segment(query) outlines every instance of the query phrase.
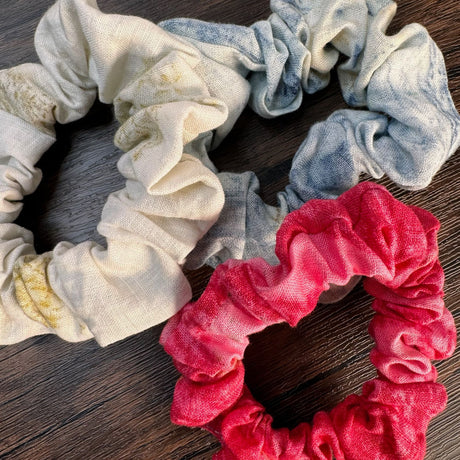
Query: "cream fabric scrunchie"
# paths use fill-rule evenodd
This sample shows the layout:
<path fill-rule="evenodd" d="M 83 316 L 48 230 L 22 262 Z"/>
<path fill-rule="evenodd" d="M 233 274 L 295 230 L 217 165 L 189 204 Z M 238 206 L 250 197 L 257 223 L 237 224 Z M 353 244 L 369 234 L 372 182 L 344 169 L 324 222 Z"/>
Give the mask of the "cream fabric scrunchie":
<path fill-rule="evenodd" d="M 250 88 L 245 79 L 225 67 L 202 56 L 197 49 L 142 18 L 102 14 L 94 0 L 59 0 L 42 18 L 35 35 L 36 48 L 42 64 L 26 64 L 0 72 L 0 256 L 2 262 L 0 298 L 0 344 L 15 343 L 37 334 L 55 333 L 69 342 L 94 338 L 104 346 L 166 320 L 191 298 L 191 290 L 181 268 L 186 256 L 218 217 L 224 202 L 224 193 L 205 152 L 226 134 L 246 104 Z M 122 123 L 115 137 L 115 144 L 126 152 L 118 161 L 118 168 L 126 179 L 126 188 L 110 194 L 97 229 L 107 240 L 107 249 L 91 241 L 77 245 L 62 241 L 49 253 L 35 255 L 32 233 L 12 223 L 20 212 L 22 196 L 34 192 L 42 175 L 34 165 L 55 140 L 53 124 L 73 121 L 85 115 L 95 100 L 98 91 L 101 102 L 114 104 L 116 117 Z"/>

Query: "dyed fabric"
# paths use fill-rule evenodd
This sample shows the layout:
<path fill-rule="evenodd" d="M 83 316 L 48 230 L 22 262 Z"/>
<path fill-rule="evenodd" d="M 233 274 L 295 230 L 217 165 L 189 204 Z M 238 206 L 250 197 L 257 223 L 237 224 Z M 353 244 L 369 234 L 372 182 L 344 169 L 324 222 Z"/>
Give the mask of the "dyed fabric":
<path fill-rule="evenodd" d="M 230 130 L 252 93 L 255 101 L 258 74 L 266 84 L 263 100 L 294 110 L 298 104 L 283 99 L 297 87 L 297 99 L 301 98 L 301 85 L 292 85 L 293 69 L 306 64 L 311 47 L 298 44 L 303 35 L 293 35 L 296 8 L 286 3 L 277 14 L 284 22 L 270 18 L 251 39 L 256 30 L 207 25 L 222 31 L 215 36 L 224 55 L 215 54 L 216 46 L 197 41 L 192 44 L 138 17 L 101 14 L 95 0 L 59 0 L 42 18 L 34 38 L 41 64 L 27 64 L 0 72 L 0 152 L 2 173 L 0 177 L 0 258 L 3 262 L 0 293 L 0 344 L 14 343 L 30 336 L 52 332 L 71 342 L 93 337 L 104 346 L 166 320 L 191 298 L 191 289 L 181 269 L 186 260 L 192 266 L 223 261 L 229 257 L 263 256 L 275 262 L 274 236 L 285 214 L 314 196 L 333 196 L 358 181 L 359 165 L 368 165 L 363 169 L 389 173 L 367 156 L 355 153 L 363 146 L 384 148 L 389 162 L 409 183 L 413 171 L 406 163 L 406 158 L 429 178 L 456 146 L 458 117 L 453 115 L 440 53 L 424 31 L 413 36 L 405 32 L 392 37 L 383 62 L 372 60 L 376 50 L 368 35 L 383 28 L 365 25 L 367 36 L 357 41 L 367 43 L 352 69 L 359 70 L 353 87 L 360 86 L 370 108 L 381 103 L 390 116 L 386 125 L 377 113 L 361 112 L 362 124 L 354 127 L 354 110 L 349 124 L 335 120 L 324 132 L 314 127 L 301 150 L 294 160 L 290 186 L 281 195 L 280 208 L 266 206 L 257 195 L 257 180 L 253 174 L 218 174 L 207 154 Z M 51 252 L 36 256 L 31 233 L 13 224 L 21 208 L 22 197 L 34 191 L 42 177 L 35 164 L 55 140 L 53 124 L 75 121 L 85 115 L 97 96 L 103 103 L 113 103 L 120 124 L 114 143 L 124 151 L 117 166 L 126 180 L 126 188 L 109 195 L 97 231 L 107 239 L 107 248 L 90 242 L 75 245 L 63 241 Z M 433 76 L 424 88 L 406 86 L 407 94 L 381 92 L 373 89 L 394 78 L 393 67 L 386 64 L 420 39 L 420 76 L 431 69 Z M 420 102 L 420 113 L 429 114 L 432 141 L 415 146 L 411 139 L 425 139 L 427 131 L 421 124 L 415 137 L 411 123 L 403 126 L 397 98 L 405 97 L 405 108 Z M 221 40 L 229 30 L 250 31 L 233 39 L 246 45 L 233 48 Z M 372 10 L 376 18 L 392 16 L 386 8 Z M 272 51 L 265 50 L 270 27 L 274 30 Z M 261 49 L 248 61 L 247 52 L 255 46 Z M 332 55 L 349 52 L 338 43 Z M 192 254 L 188 255 L 215 222 L 211 231 Z M 358 136 L 354 145 L 348 144 L 351 132 Z M 278 48 L 288 64 L 280 66 Z M 245 79 L 248 70 L 255 72 L 250 82 Z M 389 71 L 388 79 L 374 76 Z M 432 109 L 433 97 L 441 109 Z M 302 66 L 301 74 L 314 74 Z M 290 44 L 286 49 L 280 32 Z M 427 43 L 434 54 L 426 55 Z M 224 204 L 227 200 L 221 219 L 217 220 Z M 417 97 L 419 89 L 426 99 Z M 351 131 L 339 131 L 346 125 Z"/>
<path fill-rule="evenodd" d="M 312 200 L 287 216 L 277 235 L 276 253 L 281 263 L 273 267 L 261 258 L 244 261 L 229 260 L 216 269 L 206 289 L 197 302 L 188 304 L 169 321 L 163 330 L 160 341 L 182 375 L 176 386 L 171 412 L 171 420 L 177 424 L 206 428 L 222 442 L 222 450 L 213 457 L 221 460 L 252 459 L 314 460 L 422 459 L 425 452 L 425 433 L 430 419 L 446 407 L 446 393 L 444 387 L 436 382 L 437 372 L 431 361 L 447 358 L 454 352 L 456 332 L 453 318 L 443 303 L 443 271 L 439 264 L 436 238 L 439 222 L 427 211 L 398 202 L 383 187 L 366 182 L 356 186 L 335 200 Z M 332 284 L 344 285 L 354 275 L 365 275 L 364 288 L 375 298 L 371 307 L 376 311 L 368 329 L 376 344 L 369 357 L 378 371 L 378 376 L 363 384 L 361 395 L 351 395 L 329 412 L 317 412 L 312 424 L 302 423 L 292 430 L 271 428 L 272 418 L 254 398 L 244 383 L 243 356 L 251 335 L 274 323 L 287 322 L 293 327 L 314 309 L 320 294 Z"/>
<path fill-rule="evenodd" d="M 278 195 L 279 207 L 267 206 L 258 195 L 259 183 L 253 172 L 240 175 L 226 173 L 218 174 L 224 186 L 226 203 L 219 220 L 186 261 L 191 268 L 207 263 L 215 266 L 229 258 L 243 259 L 261 256 L 275 264 L 275 234 L 285 215 L 313 198 L 334 198 L 358 183 L 361 172 L 377 178 L 387 175 L 402 188 L 419 189 L 427 186 L 434 175 L 460 144 L 460 119 L 449 93 L 444 62 L 440 51 L 424 27 L 411 23 L 394 35 L 384 33 L 396 12 L 396 3 L 389 0 L 271 0 L 272 15 L 266 21 L 258 21 L 250 27 L 209 23 L 192 19 L 172 19 L 159 23 L 161 27 L 189 40 L 206 55 L 247 77 L 251 84 L 251 105 L 258 114 L 267 117 L 277 116 L 298 109 L 304 92 L 311 94 L 327 87 L 331 72 L 341 56 L 345 60 L 336 68 L 345 101 L 356 110 L 340 110 L 313 126 L 294 158 L 290 175 L 290 185 Z"/>
<path fill-rule="evenodd" d="M 218 217 L 224 202 L 224 193 L 207 157 L 207 150 L 227 133 L 246 104 L 250 87 L 245 79 L 227 68 L 202 56 L 198 50 L 141 18 L 101 14 L 93 0 L 60 0 L 41 19 L 35 36 L 36 48 L 42 64 L 26 64 L 0 72 L 0 257 L 2 261 L 0 299 L 0 344 L 15 343 L 37 334 L 56 333 L 65 340 L 78 341 L 94 337 L 103 346 L 153 326 L 169 318 L 191 298 L 191 288 L 181 269 L 186 256 Z M 53 125 L 79 119 L 88 112 L 97 95 L 103 103 L 114 103 L 115 113 L 121 125 L 115 136 L 115 144 L 124 150 L 117 167 L 126 180 L 126 187 L 109 195 L 97 231 L 107 239 L 106 248 L 89 241 L 75 245 L 62 241 L 50 253 L 35 255 L 32 233 L 12 223 L 20 213 L 22 196 L 34 192 L 42 176 L 35 164 L 55 140 Z"/>

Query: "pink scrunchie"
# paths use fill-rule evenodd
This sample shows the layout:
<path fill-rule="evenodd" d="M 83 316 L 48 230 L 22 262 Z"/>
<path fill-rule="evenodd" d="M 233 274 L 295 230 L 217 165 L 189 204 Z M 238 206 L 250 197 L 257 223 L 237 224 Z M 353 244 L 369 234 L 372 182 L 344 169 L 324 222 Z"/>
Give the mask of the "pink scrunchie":
<path fill-rule="evenodd" d="M 286 218 L 278 233 L 276 251 L 280 264 L 273 267 L 260 258 L 246 261 L 230 260 L 217 268 L 198 302 L 188 304 L 169 321 L 163 331 L 160 341 L 183 376 L 177 383 L 170 417 L 175 424 L 203 427 L 216 435 L 224 448 L 213 457 L 220 460 L 251 459 L 316 460 L 342 460 L 422 459 L 425 453 L 425 433 L 430 419 L 445 407 L 447 397 L 444 386 L 436 383 L 437 372 L 429 360 L 446 358 L 454 352 L 457 334 L 452 316 L 443 303 L 443 271 L 439 264 L 436 238 L 439 222 L 427 211 L 400 203 L 384 188 L 372 183 L 361 183 L 335 200 L 312 200 Z M 272 324 L 286 321 L 293 327 L 314 309 L 320 294 L 332 284 L 344 285 L 354 275 L 365 275 L 364 287 L 375 299 L 372 306 L 376 313 L 368 329 L 376 344 L 369 357 L 378 370 L 378 377 L 365 383 L 361 395 L 351 395 L 329 412 L 316 413 L 312 425 L 302 423 L 292 430 L 271 428 L 272 418 L 253 397 L 244 383 L 243 358 L 249 335 L 260 331 Z"/>

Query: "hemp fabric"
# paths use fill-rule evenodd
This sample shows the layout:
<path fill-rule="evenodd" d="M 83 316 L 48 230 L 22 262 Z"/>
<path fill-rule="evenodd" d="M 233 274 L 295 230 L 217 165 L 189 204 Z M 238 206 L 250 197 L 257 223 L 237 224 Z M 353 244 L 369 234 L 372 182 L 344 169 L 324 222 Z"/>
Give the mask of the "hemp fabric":
<path fill-rule="evenodd" d="M 159 340 L 182 375 L 176 385 L 170 419 L 177 424 L 204 428 L 214 434 L 222 444 L 222 450 L 213 457 L 217 460 L 254 460 L 264 458 L 288 460 L 351 460 L 374 459 L 384 460 L 422 459 L 426 449 L 425 434 L 429 421 L 446 406 L 446 389 L 436 382 L 437 372 L 431 361 L 444 359 L 452 355 L 456 344 L 456 330 L 453 318 L 442 301 L 444 277 L 438 258 L 436 235 L 439 228 L 438 220 L 425 210 L 399 202 L 382 186 L 364 181 L 334 200 L 312 200 L 287 216 L 277 235 L 276 253 L 280 262 L 274 267 L 260 257 L 246 261 L 229 260 L 215 270 L 207 287 L 198 301 L 189 303 L 168 321 Z M 244 383 L 244 352 L 249 343 L 249 336 L 275 323 L 286 322 L 293 326 L 314 310 L 320 294 L 332 284 L 343 285 L 354 275 L 365 275 L 364 288 L 375 298 L 372 304 L 375 314 L 368 329 L 376 344 L 369 356 L 379 374 L 363 385 L 361 395 L 350 395 L 329 412 L 317 412 L 312 424 L 302 423 L 292 430 L 272 428 L 272 418 L 254 398 Z"/>
<path fill-rule="evenodd" d="M 196 48 L 147 21 L 135 17 L 101 14 L 94 0 L 60 0 L 48 10 L 37 27 L 35 42 L 41 64 L 27 64 L 0 71 L 0 258 L 2 262 L 0 298 L 0 344 L 14 343 L 38 334 L 55 333 L 67 341 L 79 341 L 93 337 L 104 346 L 165 321 L 191 298 L 191 288 L 181 269 L 186 256 L 218 217 L 224 202 L 224 193 L 207 157 L 207 150 L 226 134 L 247 102 L 250 87 L 245 79 L 229 69 L 201 55 Z M 62 241 L 50 252 L 36 256 L 31 232 L 13 223 L 22 208 L 21 198 L 35 190 L 42 176 L 35 163 L 54 141 L 54 122 L 67 123 L 85 116 L 97 96 L 103 103 L 114 103 L 115 114 L 121 125 L 115 136 L 115 144 L 124 150 L 117 167 L 126 180 L 126 188 L 110 194 L 102 212 L 98 230 L 107 240 L 106 248 L 89 241 L 76 245 Z"/>
<path fill-rule="evenodd" d="M 296 110 L 301 104 L 303 92 L 312 94 L 328 86 L 331 71 L 342 57 L 344 61 L 336 68 L 344 99 L 353 109 L 339 110 L 312 127 L 293 159 L 289 186 L 278 195 L 278 208 L 265 204 L 258 194 L 259 183 L 254 173 L 235 174 L 222 173 L 218 176 L 224 186 L 226 203 L 219 219 L 187 259 L 187 266 L 194 269 L 205 263 L 215 266 L 229 258 L 244 259 L 260 256 L 275 264 L 275 234 L 285 216 L 312 198 L 335 198 L 358 182 L 362 172 L 379 179 L 385 174 L 401 187 L 412 190 L 426 187 L 442 165 L 460 146 L 460 119 L 449 92 L 444 61 L 441 52 L 425 28 L 419 24 L 409 24 L 395 34 L 387 35 L 386 30 L 396 12 L 396 3 L 390 0 L 271 0 L 270 5 L 273 12 L 267 20 L 259 21 L 248 27 L 230 24 L 216 24 L 188 18 L 172 19 L 158 23 L 161 27 L 189 40 L 207 56 L 233 69 L 249 79 L 251 86 L 250 106 L 261 116 L 274 117 Z"/>

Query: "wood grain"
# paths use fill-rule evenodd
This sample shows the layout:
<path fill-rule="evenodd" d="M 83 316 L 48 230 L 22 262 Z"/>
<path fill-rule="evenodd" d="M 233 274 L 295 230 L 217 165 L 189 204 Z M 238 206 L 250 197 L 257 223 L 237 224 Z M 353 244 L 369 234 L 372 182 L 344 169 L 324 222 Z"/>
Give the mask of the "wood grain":
<path fill-rule="evenodd" d="M 162 325 L 102 349 L 93 341 L 76 344 L 67 343 L 54 336 L 43 336 L 0 349 L 0 459 L 138 459 L 173 460 L 210 459 L 219 446 L 212 436 L 203 431 L 174 426 L 169 422 L 169 409 L 177 374 L 169 358 L 158 344 Z M 351 392 L 359 392 L 361 383 L 376 373 L 367 358 L 372 344 L 367 332 L 367 325 L 371 317 L 370 300 L 359 285 L 346 299 L 334 305 L 320 306 L 294 330 L 282 324 L 254 336 L 245 358 L 248 385 L 274 417 L 276 426 L 293 426 L 302 421 L 309 421 L 318 409 L 329 409 Z M 102 207 L 109 193 L 123 186 L 123 179 L 116 170 L 116 162 L 121 153 L 113 145 L 112 138 L 117 127 L 110 107 L 97 103 L 85 119 L 57 129 L 58 141 L 40 162 L 45 177 L 37 192 L 26 199 L 19 223 L 34 231 L 38 251 L 50 250 L 59 240 L 69 240 L 75 243 L 89 239 L 103 243 L 96 230 Z M 345 106 L 335 77 L 327 89 L 313 96 L 308 96 L 298 111 L 281 119 L 265 120 L 246 110 L 227 139 L 211 156 L 219 168 L 235 171 L 254 170 L 260 176 L 264 198 L 273 204 L 276 192 L 286 184 L 292 157 L 312 123 Z M 458 323 L 460 316 L 460 260 L 459 256 L 460 218 L 460 156 L 458 152 L 444 166 L 426 190 L 414 192 L 400 190 L 385 179 L 381 181 L 403 202 L 425 207 L 443 222 L 439 237 L 441 261 L 446 273 L 445 301 Z M 140 16 L 155 22 L 174 16 L 192 16 L 202 19 L 248 25 L 269 15 L 268 1 L 244 0 L 187 1 L 99 0 L 102 11 Z M 445 55 L 451 90 L 458 110 L 460 106 L 460 48 L 458 20 L 460 13 L 458 0 L 404 0 L 399 3 L 399 11 L 389 30 L 395 32 L 409 22 L 419 22 L 426 26 Z M 37 60 L 33 47 L 33 32 L 40 17 L 53 2 L 49 0 L 7 2 L 0 0 L 0 68 Z M 439 364 L 440 381 L 446 385 L 450 397 L 447 409 L 429 426 L 427 460 L 458 460 L 460 456 L 460 354 L 458 350 L 452 358 Z M 197 296 L 204 288 L 212 270 L 206 268 L 188 274 Z"/>

